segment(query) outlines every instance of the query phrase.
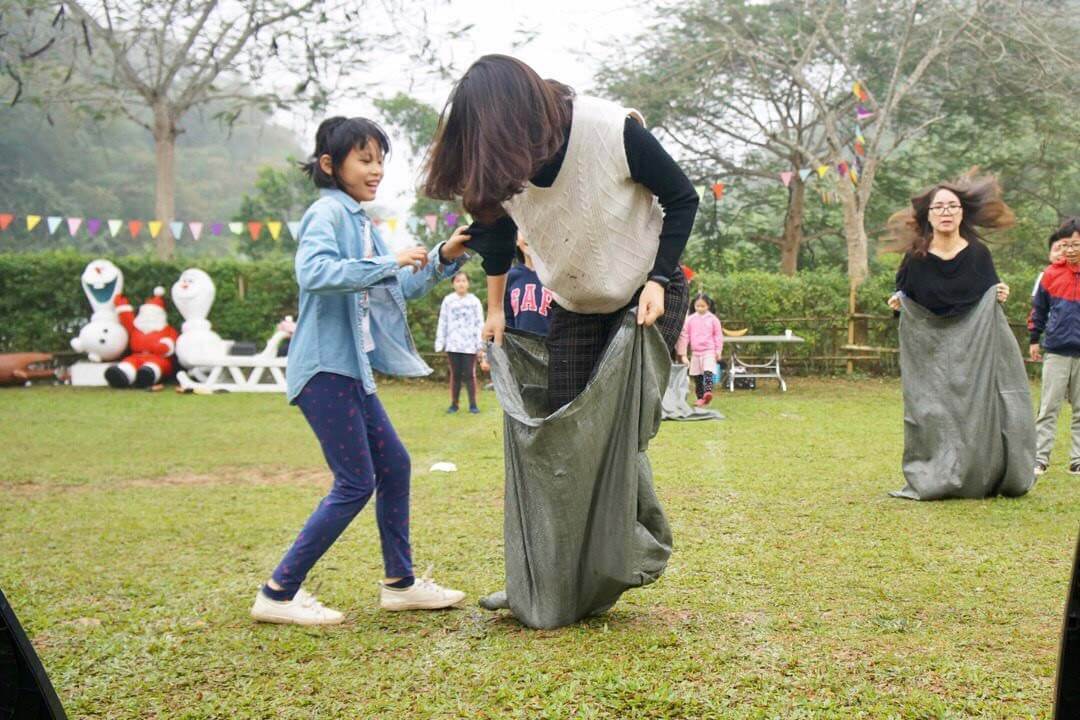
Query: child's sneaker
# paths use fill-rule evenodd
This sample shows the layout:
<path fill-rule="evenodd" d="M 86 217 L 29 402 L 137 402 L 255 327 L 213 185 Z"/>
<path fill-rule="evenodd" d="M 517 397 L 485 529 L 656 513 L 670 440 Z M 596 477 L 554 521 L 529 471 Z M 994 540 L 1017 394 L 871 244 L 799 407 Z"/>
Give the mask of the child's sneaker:
<path fill-rule="evenodd" d="M 312 595 L 301 588 L 290 601 L 276 601 L 269 598 L 260 590 L 251 609 L 251 616 L 257 621 L 262 622 L 308 626 L 340 624 L 343 620 L 345 614 L 324 606 Z"/>
<path fill-rule="evenodd" d="M 702 400 L 702 405 L 708 405 L 713 398 L 713 392 L 709 391 L 704 394 Z"/>
<path fill-rule="evenodd" d="M 453 405 L 447 408 L 447 414 L 454 414 L 458 412 L 458 407 Z"/>
<path fill-rule="evenodd" d="M 1046 473 L 1047 469 L 1047 465 L 1041 462 L 1036 462 L 1034 468 L 1034 473 L 1036 477 L 1040 476 Z"/>
<path fill-rule="evenodd" d="M 702 398 L 698 398 L 694 403 L 696 407 L 703 407 L 705 404 L 705 400 L 703 396 Z"/>
<path fill-rule="evenodd" d="M 1080 461 L 1070 463 L 1068 470 L 1069 475 L 1080 475 Z"/>
<path fill-rule="evenodd" d="M 430 569 L 425 577 L 417 578 L 412 586 L 402 589 L 391 588 L 380 581 L 380 608 L 390 611 L 415 610 L 420 609 L 429 610 L 446 608 L 454 606 L 461 602 L 465 597 L 465 593 L 460 591 L 441 587 L 430 578 Z"/>
<path fill-rule="evenodd" d="M 476 406 L 471 406 L 468 411 L 472 414 L 478 414 L 480 413 L 480 409 Z"/>

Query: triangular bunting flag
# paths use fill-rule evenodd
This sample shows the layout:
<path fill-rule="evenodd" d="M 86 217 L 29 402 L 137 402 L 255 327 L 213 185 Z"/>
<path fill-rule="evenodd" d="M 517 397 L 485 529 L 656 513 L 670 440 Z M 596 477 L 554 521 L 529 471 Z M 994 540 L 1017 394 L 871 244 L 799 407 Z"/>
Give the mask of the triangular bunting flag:
<path fill-rule="evenodd" d="M 436 228 L 438 220 L 437 215 L 433 214 L 426 214 L 424 217 L 425 222 L 430 232 L 434 232 Z"/>
<path fill-rule="evenodd" d="M 108 226 L 110 233 L 111 237 L 115 238 L 122 228 L 123 224 L 123 221 L 119 219 L 108 219 Z"/>
<path fill-rule="evenodd" d="M 854 146 L 855 153 L 860 156 L 865 156 L 865 147 L 862 141 L 858 139 L 856 139 Z"/>
<path fill-rule="evenodd" d="M 15 218 L 14 214 L 4 213 L 0 215 L 0 231 L 6 230 L 11 224 Z"/>
<path fill-rule="evenodd" d="M 74 237 L 83 221 L 82 218 L 67 218 L 67 225 L 71 236 Z"/>
<path fill-rule="evenodd" d="M 270 233 L 273 240 L 277 240 L 281 232 L 282 224 L 280 221 L 268 221 L 266 225 Z"/>
<path fill-rule="evenodd" d="M 813 173 L 813 170 L 809 168 L 799 169 L 799 174 L 801 181 L 805 182 L 809 176 Z"/>
<path fill-rule="evenodd" d="M 794 176 L 793 172 L 787 171 L 779 173 L 781 180 L 785 187 L 789 186 Z"/>
<path fill-rule="evenodd" d="M 195 241 L 199 240 L 201 233 L 203 229 L 203 222 L 189 222 L 188 226 L 192 236 Z"/>
<path fill-rule="evenodd" d="M 211 225 L 210 230 L 214 236 L 218 236 L 222 233 L 224 226 L 222 222 L 216 222 Z"/>
<path fill-rule="evenodd" d="M 229 231 L 234 235 L 240 235 L 243 230 L 243 223 L 239 222 L 229 222 L 228 227 Z"/>
<path fill-rule="evenodd" d="M 102 220 L 97 218 L 92 218 L 87 220 L 87 224 L 86 225 L 88 233 L 92 236 L 96 236 L 100 230 L 102 225 Z"/>
<path fill-rule="evenodd" d="M 850 178 L 853 184 L 857 184 L 859 175 L 856 169 L 852 168 L 850 171 Z"/>
<path fill-rule="evenodd" d="M 28 231 L 32 231 L 39 224 L 43 217 L 39 215 L 28 215 L 26 218 L 26 227 Z"/>
<path fill-rule="evenodd" d="M 128 228 L 132 238 L 136 238 L 139 234 L 143 226 L 143 222 L 139 220 L 130 220 L 128 223 Z"/>
<path fill-rule="evenodd" d="M 445 215 L 445 220 L 448 227 L 452 228 L 456 226 L 459 217 L 457 213 L 453 212 L 447 212 Z"/>
<path fill-rule="evenodd" d="M 820 165 L 817 169 L 818 176 L 822 178 L 826 175 L 829 170 L 829 166 L 825 165 Z"/>
<path fill-rule="evenodd" d="M 172 221 L 169 225 L 170 230 L 172 237 L 176 240 L 180 240 L 183 232 L 183 223 L 179 221 Z"/>
<path fill-rule="evenodd" d="M 252 241 L 257 241 L 262 229 L 263 223 L 256 221 L 250 221 L 246 224 Z"/>
<path fill-rule="evenodd" d="M 47 225 L 50 235 L 54 234 L 62 222 L 63 218 L 55 216 L 49 216 L 47 219 Z"/>
<path fill-rule="evenodd" d="M 696 188 L 699 197 L 702 201 L 706 198 L 708 191 L 708 185 L 701 185 Z"/>
<path fill-rule="evenodd" d="M 291 221 L 286 224 L 290 233 L 294 240 L 299 240 L 300 221 Z"/>
<path fill-rule="evenodd" d="M 413 216 L 409 216 L 406 221 L 406 225 L 409 231 L 413 233 L 417 232 L 419 228 L 420 224 L 420 220 Z"/>
<path fill-rule="evenodd" d="M 857 119 L 861 121 L 871 117 L 875 114 L 864 106 L 860 104 L 856 107 L 856 113 Z"/>
<path fill-rule="evenodd" d="M 724 193 L 725 187 L 723 183 L 717 182 L 712 185 L 712 191 L 715 199 L 717 200 L 721 199 Z"/>
<path fill-rule="evenodd" d="M 383 223 L 383 219 L 381 217 L 377 217 L 372 220 L 375 226 L 379 227 Z"/>
<path fill-rule="evenodd" d="M 847 174 L 849 167 L 848 162 L 842 161 L 837 164 L 837 169 L 840 176 L 843 177 Z"/>
<path fill-rule="evenodd" d="M 387 221 L 387 225 L 389 230 L 391 234 L 395 233 L 398 226 L 399 221 L 396 217 L 394 218 L 389 218 Z"/>
<path fill-rule="evenodd" d="M 153 221 L 149 221 L 148 225 L 150 234 L 153 239 L 156 239 L 160 233 L 162 226 L 162 222 L 155 220 Z"/>
<path fill-rule="evenodd" d="M 852 91 L 855 96 L 860 102 L 864 102 L 868 100 L 869 96 L 867 92 L 860 82 L 856 81 L 853 85 Z"/>

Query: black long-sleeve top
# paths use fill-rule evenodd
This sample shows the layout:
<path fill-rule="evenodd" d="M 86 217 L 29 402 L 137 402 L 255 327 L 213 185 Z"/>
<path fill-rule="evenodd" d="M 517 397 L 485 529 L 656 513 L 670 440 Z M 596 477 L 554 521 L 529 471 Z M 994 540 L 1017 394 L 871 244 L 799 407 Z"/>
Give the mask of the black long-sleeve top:
<path fill-rule="evenodd" d="M 920 259 L 907 253 L 896 275 L 896 289 L 935 314 L 941 316 L 950 316 L 962 314 L 976 305 L 988 289 L 1000 282 L 989 249 L 981 242 L 969 240 L 969 245 L 952 258 L 945 260 L 931 253 Z"/>
<path fill-rule="evenodd" d="M 692 229 L 699 201 L 696 190 L 678 165 L 649 131 L 631 117 L 627 117 L 624 126 L 624 146 L 632 179 L 650 190 L 656 197 L 663 211 L 663 219 L 656 260 L 648 278 L 665 285 L 676 269 Z M 513 260 L 518 227 L 508 215 L 491 224 L 473 223 L 469 229 L 471 240 L 465 245 L 481 255 L 484 269 L 487 275 L 502 275 L 509 270 Z M 561 149 L 531 180 L 532 184 L 541 187 L 551 187 L 558 175 L 566 155 L 570 130 L 568 126 Z"/>

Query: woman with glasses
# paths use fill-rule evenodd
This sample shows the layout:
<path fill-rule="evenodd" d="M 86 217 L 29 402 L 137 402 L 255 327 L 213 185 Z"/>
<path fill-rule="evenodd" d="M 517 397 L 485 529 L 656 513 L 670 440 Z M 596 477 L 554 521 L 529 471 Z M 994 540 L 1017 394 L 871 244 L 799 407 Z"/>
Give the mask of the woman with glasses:
<path fill-rule="evenodd" d="M 969 174 L 955 182 L 941 183 L 912 199 L 910 206 L 888 220 L 898 249 L 905 253 L 896 278 L 897 291 L 887 303 L 900 314 L 900 361 L 904 395 L 905 442 L 903 468 L 908 485 L 893 496 L 921 499 L 1023 495 L 1034 482 L 1034 422 L 1027 379 L 1019 347 L 999 304 L 1007 300 L 1010 288 L 998 278 L 989 249 L 982 241 L 978 231 L 1009 227 L 1016 221 L 994 177 Z"/>
<path fill-rule="evenodd" d="M 943 183 L 912 199 L 912 207 L 893 216 L 889 223 L 906 253 L 896 276 L 896 293 L 888 301 L 893 310 L 900 310 L 900 294 L 904 295 L 939 316 L 959 315 L 972 308 L 990 287 L 997 287 L 997 301 L 1004 303 L 1009 295 L 1010 288 L 998 278 L 989 249 L 981 242 L 976 226 L 991 229 L 1011 226 L 1015 220 L 1012 211 L 1000 200 L 1000 190 L 993 178 L 984 178 L 977 182 Z"/>

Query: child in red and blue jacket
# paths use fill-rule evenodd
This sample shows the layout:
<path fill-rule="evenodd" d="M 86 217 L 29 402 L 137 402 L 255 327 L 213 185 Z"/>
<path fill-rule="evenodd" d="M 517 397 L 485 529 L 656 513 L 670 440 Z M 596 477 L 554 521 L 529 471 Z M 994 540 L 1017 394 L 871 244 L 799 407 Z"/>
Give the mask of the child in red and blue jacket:
<path fill-rule="evenodd" d="M 1051 248 L 1057 245 L 1063 255 L 1063 259 L 1048 266 L 1041 277 L 1032 300 L 1032 310 L 1029 321 L 1030 339 L 1030 356 L 1033 361 L 1043 360 L 1042 385 L 1039 415 L 1036 422 L 1037 444 L 1035 474 L 1040 475 L 1046 471 L 1055 440 L 1057 419 L 1063 402 L 1067 397 L 1072 408 L 1072 437 L 1069 474 L 1080 475 L 1080 218 L 1074 217 L 1066 221 L 1049 239 Z"/>

